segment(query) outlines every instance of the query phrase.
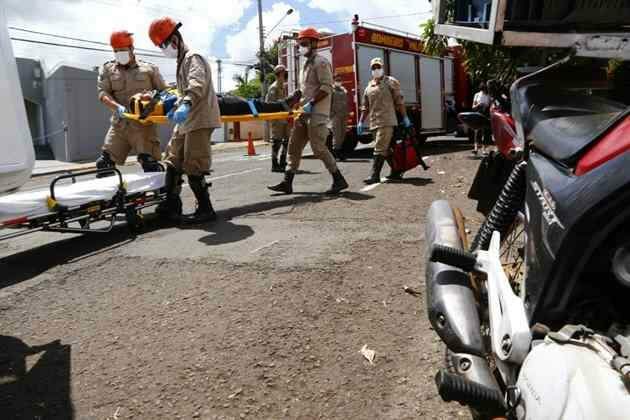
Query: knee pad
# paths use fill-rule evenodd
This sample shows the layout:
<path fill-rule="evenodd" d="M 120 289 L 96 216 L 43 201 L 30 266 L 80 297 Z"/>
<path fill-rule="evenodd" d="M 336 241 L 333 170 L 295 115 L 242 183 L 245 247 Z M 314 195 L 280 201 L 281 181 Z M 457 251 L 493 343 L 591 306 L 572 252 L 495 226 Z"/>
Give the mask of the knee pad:
<path fill-rule="evenodd" d="M 146 172 L 159 172 L 163 170 L 163 169 L 159 162 L 150 155 L 145 153 L 142 153 L 137 156 L 138 161 L 141 165 L 145 173 Z"/>

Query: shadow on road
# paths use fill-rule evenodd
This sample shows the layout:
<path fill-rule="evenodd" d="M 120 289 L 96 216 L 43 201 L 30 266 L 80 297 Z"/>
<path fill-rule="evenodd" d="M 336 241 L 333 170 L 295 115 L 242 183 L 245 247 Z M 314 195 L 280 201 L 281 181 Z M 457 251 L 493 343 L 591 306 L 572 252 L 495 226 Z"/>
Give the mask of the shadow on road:
<path fill-rule="evenodd" d="M 296 192 L 292 195 L 276 194 L 272 194 L 272 197 L 287 197 L 286 199 L 255 203 L 239 207 L 235 207 L 218 212 L 219 216 L 225 220 L 251 215 L 255 215 L 269 211 L 286 207 L 293 207 L 310 203 L 315 203 L 329 200 L 344 199 L 348 199 L 354 201 L 362 201 L 374 198 L 373 196 L 356 192 L 343 192 L 337 195 L 328 195 L 324 193 L 314 192 Z"/>
<path fill-rule="evenodd" d="M 410 178 L 403 178 L 402 180 L 392 181 L 388 181 L 388 183 L 395 184 L 404 184 L 418 186 L 423 186 L 428 185 L 434 183 L 432 178 L 412 177 L 408 177 Z"/>
<path fill-rule="evenodd" d="M 457 141 L 453 140 L 437 140 L 433 141 L 430 141 L 425 144 L 419 149 L 423 156 L 443 155 L 447 154 L 460 152 L 468 150 L 472 150 L 473 145 L 466 140 Z"/>
<path fill-rule="evenodd" d="M 18 338 L 0 335 L 0 411 L 2 418 L 11 419 L 74 419 L 74 410 L 71 397 L 71 350 L 70 345 L 62 345 L 59 340 L 40 346 L 30 346 Z M 27 367 L 36 360 L 30 369 Z"/>
<path fill-rule="evenodd" d="M 315 203 L 328 200 L 343 199 L 347 199 L 353 201 L 365 201 L 373 198 L 373 196 L 356 192 L 344 192 L 335 196 L 326 195 L 325 193 L 305 192 L 302 193 L 298 192 L 286 199 L 255 203 L 239 207 L 235 207 L 216 212 L 220 220 L 203 225 L 196 225 L 189 227 L 182 227 L 182 229 L 202 229 L 212 234 L 200 238 L 199 241 L 209 246 L 214 246 L 237 242 L 246 239 L 254 234 L 254 230 L 249 225 L 241 225 L 231 222 L 232 219 L 247 216 L 260 216 L 269 211 L 288 207 L 292 208 L 286 213 L 290 213 L 294 207 L 309 203 Z M 276 196 L 285 196 L 283 195 L 273 195 Z"/>
<path fill-rule="evenodd" d="M 113 250 L 133 242 L 136 238 L 129 231 L 125 223 L 120 223 L 110 232 L 105 234 L 99 233 L 83 234 L 76 236 L 65 237 L 60 233 L 60 240 L 52 241 L 43 245 L 16 253 L 0 259 L 0 290 L 35 277 L 57 266 L 73 262 Z M 145 226 L 141 233 L 145 234 L 166 227 L 166 223 L 161 221 L 154 214 L 148 213 L 145 219 Z"/>
<path fill-rule="evenodd" d="M 207 231 L 210 234 L 199 239 L 200 242 L 208 246 L 216 246 L 240 241 L 245 239 L 254 235 L 254 231 L 249 225 L 239 225 L 227 220 L 222 220 L 220 219 L 216 222 L 203 226 L 203 230 Z"/>

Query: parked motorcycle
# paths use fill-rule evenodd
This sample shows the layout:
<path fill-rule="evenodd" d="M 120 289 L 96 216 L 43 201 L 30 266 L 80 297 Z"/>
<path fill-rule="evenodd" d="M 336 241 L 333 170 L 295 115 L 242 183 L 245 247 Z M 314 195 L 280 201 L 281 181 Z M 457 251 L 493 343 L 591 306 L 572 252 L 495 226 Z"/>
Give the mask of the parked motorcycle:
<path fill-rule="evenodd" d="M 427 255 L 426 282 L 428 315 L 432 325 L 446 346 L 446 365 L 435 378 L 442 399 L 468 405 L 475 418 L 556 419 L 625 419 L 630 417 L 630 218 L 630 106 L 592 95 L 589 89 L 574 89 L 568 58 L 517 81 L 511 88 L 512 113 L 518 138 L 524 153 L 513 169 L 496 202 L 468 248 L 464 217 L 445 200 L 432 203 L 426 225 Z M 516 236 L 520 239 L 511 243 L 508 238 Z"/>
<path fill-rule="evenodd" d="M 507 180 L 515 165 L 522 157 L 523 146 L 517 140 L 514 120 L 510 113 L 510 105 L 507 99 L 496 88 L 497 92 L 493 99 L 488 116 L 480 112 L 465 112 L 458 114 L 459 120 L 468 127 L 471 132 L 491 130 L 494 143 L 497 148 L 497 152 L 492 152 L 481 161 L 467 197 L 478 202 L 477 211 L 487 216 L 498 198 L 503 186 Z M 490 81 L 488 85 L 495 85 Z"/>

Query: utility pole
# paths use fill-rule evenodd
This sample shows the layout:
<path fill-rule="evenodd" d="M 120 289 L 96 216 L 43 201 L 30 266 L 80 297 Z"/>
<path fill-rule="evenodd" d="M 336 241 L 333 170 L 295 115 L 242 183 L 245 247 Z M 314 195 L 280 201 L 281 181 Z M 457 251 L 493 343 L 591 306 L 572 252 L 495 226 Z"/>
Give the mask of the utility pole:
<path fill-rule="evenodd" d="M 260 47 L 259 51 L 260 57 L 260 70 L 262 91 L 262 95 L 263 99 L 266 95 L 267 91 L 264 57 L 264 29 L 263 25 L 262 4 L 262 0 L 257 0 L 258 8 L 259 32 L 259 39 Z"/>
<path fill-rule="evenodd" d="M 218 72 L 217 81 L 217 91 L 220 93 L 222 93 L 222 61 L 221 59 L 217 59 L 216 61 L 217 65 L 217 74 Z"/>
<path fill-rule="evenodd" d="M 264 58 L 264 29 L 263 25 L 262 4 L 262 0 L 257 0 L 258 9 L 259 31 L 260 56 L 259 58 L 261 83 L 262 97 L 264 99 L 267 93 L 267 88 L 265 67 Z M 264 122 L 263 137 L 264 141 L 269 142 L 270 140 L 270 134 L 269 125 L 266 121 Z"/>

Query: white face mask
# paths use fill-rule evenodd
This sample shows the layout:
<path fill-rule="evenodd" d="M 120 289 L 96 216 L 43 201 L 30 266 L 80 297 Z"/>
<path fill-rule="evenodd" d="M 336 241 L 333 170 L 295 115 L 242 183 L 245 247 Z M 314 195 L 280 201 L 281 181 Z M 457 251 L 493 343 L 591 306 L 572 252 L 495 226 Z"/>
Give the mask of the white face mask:
<path fill-rule="evenodd" d="M 381 78 L 383 75 L 383 69 L 375 69 L 373 70 L 372 71 L 372 76 L 375 78 Z"/>
<path fill-rule="evenodd" d="M 310 52 L 311 48 L 307 46 L 299 46 L 298 50 L 300 55 L 303 56 L 305 56 Z"/>
<path fill-rule="evenodd" d="M 178 56 L 178 49 L 171 44 L 170 44 L 164 48 L 161 49 L 163 54 L 168 58 L 177 58 Z"/>
<path fill-rule="evenodd" d="M 126 65 L 129 64 L 131 58 L 130 53 L 129 51 L 115 51 L 114 54 L 115 58 L 118 63 L 122 65 Z"/>
<path fill-rule="evenodd" d="M 342 82 L 336 81 L 334 83 L 335 87 L 342 87 Z"/>

